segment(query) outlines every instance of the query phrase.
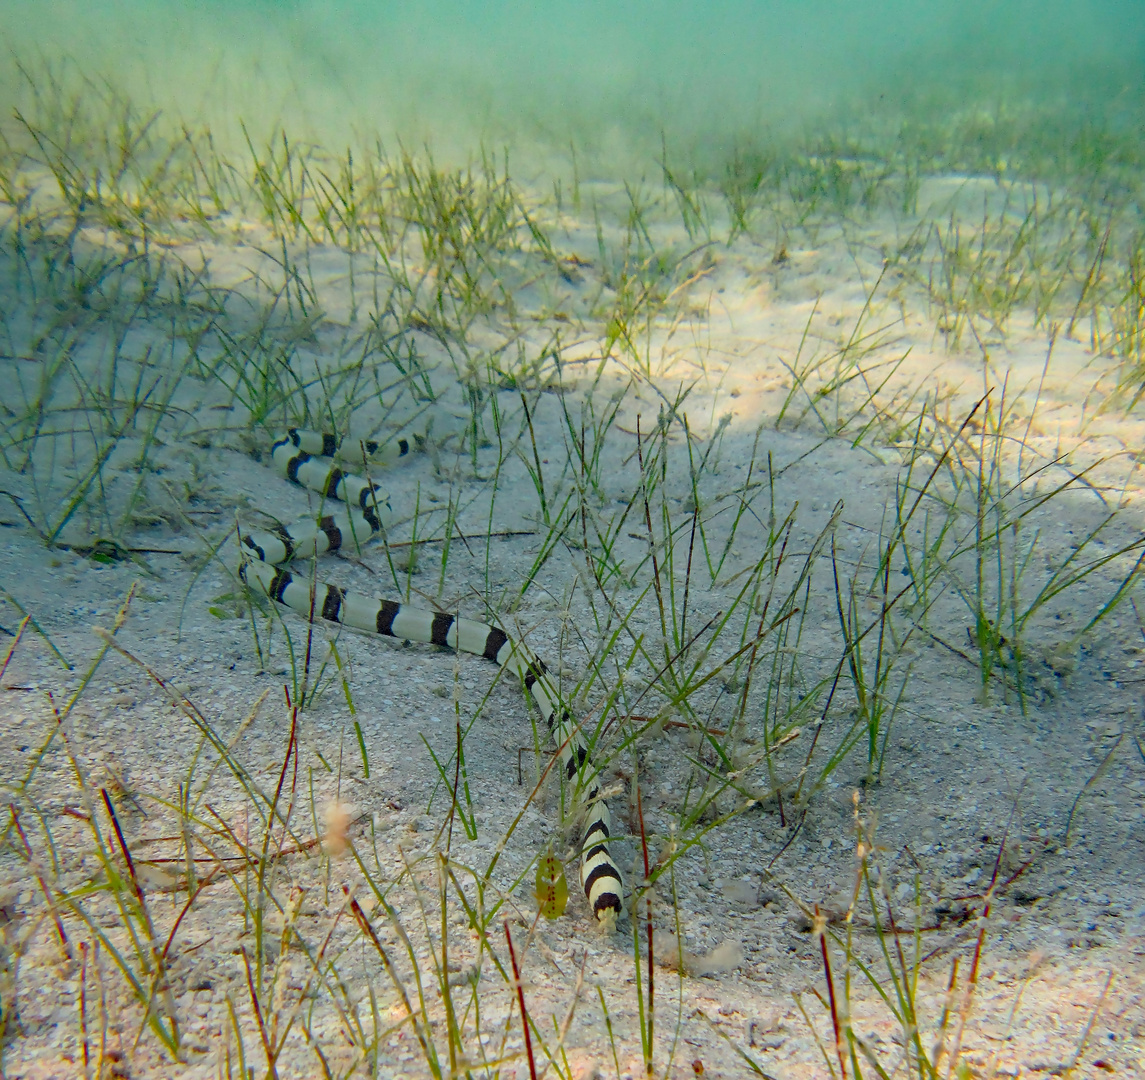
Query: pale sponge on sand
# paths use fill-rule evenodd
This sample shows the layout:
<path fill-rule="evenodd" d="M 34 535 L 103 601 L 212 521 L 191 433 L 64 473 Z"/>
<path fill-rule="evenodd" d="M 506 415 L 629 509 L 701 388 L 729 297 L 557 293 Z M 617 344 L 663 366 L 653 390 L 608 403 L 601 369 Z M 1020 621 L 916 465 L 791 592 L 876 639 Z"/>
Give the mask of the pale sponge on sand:
<path fill-rule="evenodd" d="M 659 964 L 670 970 L 678 970 L 695 977 L 709 976 L 729 972 L 744 964 L 744 955 L 740 943 L 729 938 L 705 953 L 694 953 L 682 947 L 678 937 L 670 931 L 657 931 L 654 936 L 654 957 Z"/>

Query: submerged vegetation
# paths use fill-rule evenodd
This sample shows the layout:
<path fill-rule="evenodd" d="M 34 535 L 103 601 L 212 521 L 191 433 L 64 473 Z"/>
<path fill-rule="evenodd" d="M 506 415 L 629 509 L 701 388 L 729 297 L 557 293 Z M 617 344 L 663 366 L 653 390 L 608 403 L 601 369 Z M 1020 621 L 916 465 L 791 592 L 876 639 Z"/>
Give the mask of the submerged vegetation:
<path fill-rule="evenodd" d="M 75 1074 L 104 1077 L 148 1039 L 173 1061 L 210 1050 L 220 1076 L 387 1074 L 400 1042 L 432 1076 L 574 1075 L 574 1018 L 592 1009 L 611 1045 L 600 1070 L 669 1076 L 684 1060 L 680 1034 L 713 1022 L 684 1008 L 683 979 L 723 961 L 688 953 L 677 893 L 715 835 L 762 807 L 775 811 L 786 847 L 824 790 L 840 779 L 876 792 L 892 759 L 922 639 L 957 659 L 979 700 L 1013 702 L 1023 714 L 1060 691 L 1087 635 L 1136 599 L 1145 550 L 1108 479 L 1117 455 L 1081 438 L 1064 448 L 1038 436 L 1043 384 L 1012 386 L 998 357 L 1016 326 L 1044 338 L 1046 370 L 1061 342 L 1079 340 L 1091 351 L 1092 417 L 1134 414 L 1145 391 L 1145 146 L 1102 120 L 1014 104 L 745 142 L 720 161 L 688 159 L 666 136 L 644 175 L 589 180 L 575 156 L 543 184 L 518 182 L 509 153 L 487 147 L 462 166 L 380 143 L 339 151 L 248 131 L 237 152 L 101 86 L 30 72 L 24 106 L 0 127 L 0 495 L 50 559 L 64 548 L 99 561 L 137 560 L 141 581 L 156 579 L 154 534 L 184 538 L 193 576 L 226 573 L 229 583 L 208 608 L 221 624 L 243 619 L 262 670 L 286 673 L 287 722 L 273 768 L 245 758 L 242 738 L 268 694 L 241 721 L 198 707 L 179 679 L 119 636 L 144 615 L 130 592 L 81 680 L 71 679 L 22 775 L 8 777 L 3 871 L 36 891 L 37 928 L 4 923 L 3 1038 L 18 1042 L 21 963 L 34 934 L 49 938 L 72 987 Z M 206 473 L 207 454 L 261 455 L 290 426 L 380 440 L 416 433 L 436 494 L 413 487 L 364 582 L 403 600 L 526 626 L 555 609 L 560 630 L 542 645 L 624 812 L 632 986 L 588 988 L 582 971 L 539 1005 L 522 973 L 541 949 L 537 920 L 556 918 L 575 820 L 540 845 L 520 825 L 539 803 L 574 816 L 533 732 L 536 769 L 505 829 L 494 831 L 465 771 L 492 688 L 467 704 L 454 668 L 452 747 L 434 750 L 429 839 L 406 845 L 385 837 L 380 799 L 353 818 L 342 802 L 343 775 L 371 776 L 349 650 L 244 591 L 233 573 L 235 519 L 263 509 L 221 490 Z M 918 885 L 896 893 L 857 790 L 852 825 L 858 856 L 849 906 L 831 915 L 762 865 L 759 883 L 784 891 L 808 918 L 825 980 L 796 1000 L 832 1077 L 990 1075 L 965 1052 L 992 902 L 1022 875 L 1003 838 L 992 873 L 960 911 L 975 933 L 936 994 L 924 992 L 925 936 L 945 927 Z M 740 443 L 710 388 L 735 377 L 707 341 L 718 295 L 707 284 L 737 250 L 777 281 L 798 253 L 834 244 L 853 261 L 865 300 L 846 322 L 824 323 L 822 289 L 804 295 L 802 331 L 776 346 L 782 379 Z M 168 784 L 98 779 L 70 719 L 102 666 L 119 658 L 154 681 L 191 735 Z M 792 431 L 812 450 L 828 445 L 866 454 L 892 493 L 882 507 L 807 506 L 770 443 Z M 185 995 L 199 968 L 183 933 L 221 911 L 236 924 L 224 942 L 241 976 L 220 983 L 227 1018 L 211 1048 L 188 1046 Z M 972 389 L 906 375 L 908 312 L 936 348 L 971 358 L 980 380 Z M 852 1021 L 851 997 L 865 981 L 901 1034 L 877 1046 Z M 1 667 L 50 633 L 3 583 L 20 619 Z M 345 716 L 350 749 L 322 744 L 307 718 L 323 708 Z M 499 570 L 506 521 L 529 540 L 519 577 Z M 1088 525 L 1065 546 L 1050 528 L 1074 498 Z M 756 1050 L 734 1038 L 736 1061 L 766 1076 Z M 648 811 L 651 776 L 675 792 Z M 617 1012 L 626 1009 L 638 1039 L 626 1046 Z"/>

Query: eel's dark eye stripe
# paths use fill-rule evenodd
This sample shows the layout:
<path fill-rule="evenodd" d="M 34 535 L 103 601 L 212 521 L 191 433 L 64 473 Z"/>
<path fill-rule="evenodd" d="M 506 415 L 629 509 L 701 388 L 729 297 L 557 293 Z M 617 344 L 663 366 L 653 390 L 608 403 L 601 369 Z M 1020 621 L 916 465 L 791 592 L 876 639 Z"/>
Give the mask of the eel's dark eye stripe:
<path fill-rule="evenodd" d="M 599 918 L 603 909 L 608 908 L 619 914 L 622 909 L 620 897 L 615 893 L 608 892 L 601 895 L 594 904 L 594 914 Z M 617 876 L 618 887 L 620 884 L 620 880 Z"/>

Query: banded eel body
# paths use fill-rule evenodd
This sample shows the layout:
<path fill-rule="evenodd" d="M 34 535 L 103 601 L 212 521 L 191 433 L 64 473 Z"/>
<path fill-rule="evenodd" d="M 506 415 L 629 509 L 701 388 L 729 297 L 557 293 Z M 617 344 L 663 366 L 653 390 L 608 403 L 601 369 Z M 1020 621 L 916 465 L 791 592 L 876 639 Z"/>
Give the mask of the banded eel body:
<path fill-rule="evenodd" d="M 342 472 L 331 460 L 338 446 L 334 436 L 294 430 L 273 448 L 272 461 L 285 478 L 344 503 L 346 509 L 309 522 L 269 532 L 253 532 L 241 537 L 244 558 L 239 571 L 243 581 L 306 618 L 312 616 L 361 631 L 439 646 L 484 657 L 521 681 L 544 719 L 556 747 L 564 779 L 575 787 L 575 798 L 588 809 L 581 845 L 581 886 L 598 922 L 611 927 L 621 909 L 622 879 L 608 851 L 611 823 L 609 808 L 601 795 L 602 783 L 574 717 L 562 704 L 543 663 L 499 628 L 480 622 L 417 609 L 392 601 L 355 595 L 330 584 L 318 583 L 312 599 L 309 576 L 297 577 L 278 565 L 296 557 L 308 558 L 350 543 L 360 543 L 382 529 L 379 508 L 389 509 L 378 489 L 369 482 Z M 409 445 L 398 443 L 390 457 L 406 456 Z"/>
<path fill-rule="evenodd" d="M 391 508 L 378 486 L 340 469 L 333 460 L 339 444 L 333 435 L 290 429 L 286 437 L 272 446 L 271 460 L 274 467 L 285 479 L 316 492 L 325 498 L 342 504 L 317 518 L 267 532 L 246 534 L 240 539 L 247 554 L 263 562 L 278 564 L 297 558 L 311 558 L 344 546 L 359 547 L 387 527 Z M 386 465 L 407 455 L 411 452 L 411 440 L 401 438 L 382 445 L 372 441 L 357 443 L 364 458 Z"/>

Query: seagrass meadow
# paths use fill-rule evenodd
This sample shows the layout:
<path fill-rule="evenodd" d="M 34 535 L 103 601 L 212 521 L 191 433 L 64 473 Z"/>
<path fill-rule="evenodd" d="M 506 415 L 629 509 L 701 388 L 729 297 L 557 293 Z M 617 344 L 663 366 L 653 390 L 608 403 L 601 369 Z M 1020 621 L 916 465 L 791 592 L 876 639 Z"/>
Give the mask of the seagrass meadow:
<path fill-rule="evenodd" d="M 551 6 L 319 2 L 176 5 L 134 0 L 109 13 L 66 2 L 0 6 L 0 655 L 0 1076 L 32 1077 L 901 1078 L 1145 1076 L 1145 412 L 1145 32 L 1129 4 L 655 4 Z"/>

